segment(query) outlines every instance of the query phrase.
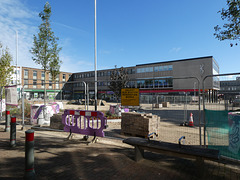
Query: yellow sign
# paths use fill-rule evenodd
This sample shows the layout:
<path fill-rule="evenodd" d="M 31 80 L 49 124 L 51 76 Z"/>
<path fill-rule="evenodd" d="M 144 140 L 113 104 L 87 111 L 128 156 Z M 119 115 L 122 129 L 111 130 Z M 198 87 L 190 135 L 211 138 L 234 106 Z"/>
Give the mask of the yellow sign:
<path fill-rule="evenodd" d="M 139 89 L 135 88 L 125 88 L 127 89 L 122 89 L 121 92 L 121 105 L 124 106 L 139 106 Z"/>

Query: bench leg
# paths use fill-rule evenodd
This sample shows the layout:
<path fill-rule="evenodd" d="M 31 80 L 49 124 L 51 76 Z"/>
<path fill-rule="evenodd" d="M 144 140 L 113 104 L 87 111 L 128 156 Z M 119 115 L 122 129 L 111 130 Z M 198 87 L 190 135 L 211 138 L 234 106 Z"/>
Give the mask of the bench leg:
<path fill-rule="evenodd" d="M 144 150 L 140 148 L 137 146 L 135 146 L 135 161 L 139 161 L 144 158 Z"/>

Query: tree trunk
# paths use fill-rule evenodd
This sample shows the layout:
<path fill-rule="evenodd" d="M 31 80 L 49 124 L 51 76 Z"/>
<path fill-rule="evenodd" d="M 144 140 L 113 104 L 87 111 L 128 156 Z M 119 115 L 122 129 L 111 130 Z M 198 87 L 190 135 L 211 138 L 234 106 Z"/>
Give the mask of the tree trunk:
<path fill-rule="evenodd" d="M 53 99 L 55 103 L 56 97 L 56 80 L 54 80 L 54 99 Z"/>
<path fill-rule="evenodd" d="M 44 106 L 46 106 L 46 70 L 44 70 Z"/>

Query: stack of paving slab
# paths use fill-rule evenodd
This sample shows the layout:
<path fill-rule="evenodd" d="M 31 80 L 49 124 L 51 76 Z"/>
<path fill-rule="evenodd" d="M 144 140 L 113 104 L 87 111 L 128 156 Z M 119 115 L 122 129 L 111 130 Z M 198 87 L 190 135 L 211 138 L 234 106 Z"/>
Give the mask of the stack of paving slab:
<path fill-rule="evenodd" d="M 121 132 L 123 135 L 127 135 L 141 137 L 147 138 L 149 134 L 154 133 L 159 134 L 160 122 L 160 117 L 156 115 L 150 114 L 146 114 L 140 113 L 130 112 L 128 113 L 122 113 L 121 128 Z"/>

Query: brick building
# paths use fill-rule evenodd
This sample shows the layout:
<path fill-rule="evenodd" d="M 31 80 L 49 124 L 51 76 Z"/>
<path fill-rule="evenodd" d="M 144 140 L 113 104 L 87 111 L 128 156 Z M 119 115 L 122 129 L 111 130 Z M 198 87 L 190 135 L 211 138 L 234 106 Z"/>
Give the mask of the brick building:
<path fill-rule="evenodd" d="M 19 98 L 21 93 L 20 92 L 24 86 L 24 90 L 25 98 L 30 99 L 42 99 L 44 96 L 44 77 L 46 76 L 46 95 L 49 99 L 53 99 L 56 95 L 58 98 L 62 98 L 70 96 L 70 92 L 65 89 L 67 88 L 64 88 L 64 84 L 68 81 L 70 80 L 72 73 L 66 72 L 60 72 L 56 79 L 56 83 L 54 83 L 54 82 L 49 71 L 47 71 L 45 75 L 44 71 L 42 69 L 26 67 L 20 67 L 16 68 L 15 66 L 14 70 L 14 74 L 12 77 L 11 83 L 12 85 L 16 84 L 17 81 L 18 83 L 18 90 Z M 18 81 L 15 80 L 18 79 Z"/>

